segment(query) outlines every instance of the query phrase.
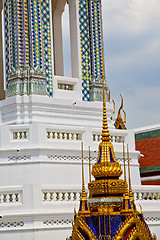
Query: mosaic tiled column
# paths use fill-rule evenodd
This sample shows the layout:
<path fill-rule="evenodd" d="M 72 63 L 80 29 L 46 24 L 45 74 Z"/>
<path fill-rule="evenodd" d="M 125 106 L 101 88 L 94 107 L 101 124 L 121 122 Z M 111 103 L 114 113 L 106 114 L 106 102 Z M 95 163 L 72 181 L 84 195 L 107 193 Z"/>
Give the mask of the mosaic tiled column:
<path fill-rule="evenodd" d="M 102 62 L 103 53 L 102 55 L 103 47 L 103 42 L 102 23 L 101 0 L 79 0 L 79 6 L 80 28 L 81 50 L 81 60 L 82 78 L 82 82 L 83 100 L 88 101 L 102 101 L 102 67 L 103 61 Z"/>
<path fill-rule="evenodd" d="M 52 74 L 51 51 L 50 21 L 49 0 L 45 0 L 41 1 L 37 0 L 29 0 L 31 1 L 23 0 L 4 0 L 5 26 L 5 32 L 6 54 L 6 66 L 7 96 L 30 94 L 46 95 L 53 96 L 52 81 Z"/>

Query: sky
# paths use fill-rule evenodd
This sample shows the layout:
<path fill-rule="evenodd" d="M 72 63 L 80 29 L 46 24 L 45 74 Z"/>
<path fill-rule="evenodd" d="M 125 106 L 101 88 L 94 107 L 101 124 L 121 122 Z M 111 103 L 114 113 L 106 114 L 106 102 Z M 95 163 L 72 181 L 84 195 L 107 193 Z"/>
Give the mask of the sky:
<path fill-rule="evenodd" d="M 111 96 L 116 102 L 116 106 L 119 107 L 120 103 L 120 94 L 122 94 L 124 101 L 124 108 L 127 114 L 127 128 L 136 128 L 160 123 L 160 0 L 102 0 L 103 18 L 103 32 L 104 38 L 105 60 L 107 83 L 111 90 Z"/>
<path fill-rule="evenodd" d="M 127 114 L 127 128 L 129 129 L 143 127 L 160 123 L 160 0 L 102 0 L 103 24 L 103 31 L 105 60 L 105 68 L 107 83 L 111 91 L 111 97 L 116 101 L 116 110 L 118 110 L 120 103 L 120 94 L 122 94 L 124 101 L 124 109 Z M 64 31 L 67 39 L 68 31 L 65 25 Z M 71 51 L 68 47 L 63 51 Z M 67 57 L 68 66 L 69 68 L 69 61 Z M 67 52 L 63 55 L 68 56 Z"/>

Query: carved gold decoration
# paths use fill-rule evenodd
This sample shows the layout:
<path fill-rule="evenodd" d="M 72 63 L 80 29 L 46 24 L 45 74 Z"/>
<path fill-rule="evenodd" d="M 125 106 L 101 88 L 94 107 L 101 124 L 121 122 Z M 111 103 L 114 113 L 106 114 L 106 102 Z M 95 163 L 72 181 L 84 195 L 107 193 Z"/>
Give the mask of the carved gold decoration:
<path fill-rule="evenodd" d="M 121 105 L 118 111 L 117 117 L 114 126 L 115 124 L 116 129 L 126 129 L 125 122 L 126 124 L 126 113 L 123 108 L 123 98 L 121 94 L 120 93 L 121 99 Z M 123 111 L 124 115 L 124 121 L 122 118 L 121 113 L 121 109 Z"/>
<path fill-rule="evenodd" d="M 90 193 L 89 198 L 97 197 L 97 195 L 102 195 L 107 196 L 111 194 L 115 194 L 120 195 L 124 194 L 126 187 L 126 183 L 121 179 L 102 179 L 104 180 L 99 180 L 93 181 L 88 184 L 89 191 Z"/>
<path fill-rule="evenodd" d="M 71 239 L 74 240 L 85 240 L 85 239 L 82 234 L 83 231 L 87 236 L 89 240 L 97 240 L 96 236 L 94 234 L 87 224 L 85 222 L 83 218 L 79 216 L 76 216 L 76 219 L 74 223 Z"/>
<path fill-rule="evenodd" d="M 128 238 L 126 239 L 132 240 L 136 240 L 137 238 L 141 240 L 151 240 L 151 238 L 148 231 L 147 230 L 144 222 L 140 220 L 140 218 L 139 217 L 135 215 L 136 216 L 129 216 L 125 221 L 123 225 L 121 226 L 116 235 L 113 239 L 114 240 L 120 240 L 124 239 L 124 235 L 126 237 L 125 235 L 130 228 L 131 230 L 132 231 L 128 234 Z"/>
<path fill-rule="evenodd" d="M 114 176 L 118 177 L 121 176 L 122 172 L 121 166 L 120 165 L 117 161 L 115 157 L 115 156 L 112 143 L 110 142 L 102 142 L 101 144 L 100 142 L 98 156 L 96 164 L 92 167 L 92 174 L 95 178 L 100 177 Z M 113 160 L 111 158 L 111 154 L 113 159 Z M 100 159 L 100 163 L 98 163 L 99 161 Z M 113 161 L 112 163 L 111 160 Z"/>

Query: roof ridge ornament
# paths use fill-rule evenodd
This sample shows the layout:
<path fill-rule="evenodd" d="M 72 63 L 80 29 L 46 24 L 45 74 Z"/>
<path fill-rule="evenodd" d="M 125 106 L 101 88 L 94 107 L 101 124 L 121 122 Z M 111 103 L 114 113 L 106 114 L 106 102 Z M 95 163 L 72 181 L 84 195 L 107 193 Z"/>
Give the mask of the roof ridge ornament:
<path fill-rule="evenodd" d="M 121 104 L 120 107 L 118 111 L 117 117 L 115 121 L 114 125 L 116 129 L 121 129 L 126 130 L 126 125 L 125 127 L 126 119 L 126 113 L 124 109 L 123 108 L 123 97 L 120 93 L 121 100 Z M 124 115 L 124 120 L 121 115 L 121 111 L 123 111 Z"/>

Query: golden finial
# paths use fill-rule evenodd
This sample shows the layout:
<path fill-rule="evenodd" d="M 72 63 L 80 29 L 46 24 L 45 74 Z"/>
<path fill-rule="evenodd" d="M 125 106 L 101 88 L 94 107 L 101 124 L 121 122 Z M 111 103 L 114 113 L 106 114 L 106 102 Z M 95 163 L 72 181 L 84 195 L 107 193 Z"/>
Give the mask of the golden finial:
<path fill-rule="evenodd" d="M 89 148 L 89 179 L 91 183 L 91 163 L 90 150 L 90 145 Z"/>
<path fill-rule="evenodd" d="M 113 106 L 113 113 L 115 113 L 115 102 L 112 98 Z"/>
<path fill-rule="evenodd" d="M 103 121 L 102 136 L 102 142 L 105 141 L 109 141 L 110 139 L 110 134 L 108 128 L 107 118 L 106 113 L 106 108 L 105 93 L 105 81 L 104 68 L 103 53 L 103 47 L 102 50 L 102 70 L 103 86 Z"/>
<path fill-rule="evenodd" d="M 132 189 L 131 185 L 131 181 L 130 170 L 130 164 L 129 160 L 130 162 L 129 157 L 129 152 L 128 143 L 127 145 L 127 150 L 128 164 L 128 169 L 129 183 L 129 196 L 132 197 L 133 197 Z"/>
<path fill-rule="evenodd" d="M 86 197 L 85 189 L 84 178 L 84 166 L 83 153 L 83 142 L 81 142 L 82 156 L 82 198 L 85 197 Z"/>
<path fill-rule="evenodd" d="M 88 202 L 85 191 L 84 176 L 84 165 L 83 160 L 84 162 L 83 157 L 83 142 L 81 143 L 82 155 L 82 195 L 80 201 L 80 205 L 78 214 L 82 216 L 82 215 L 85 216 L 89 216 L 90 214 L 89 205 L 88 207 Z"/>

